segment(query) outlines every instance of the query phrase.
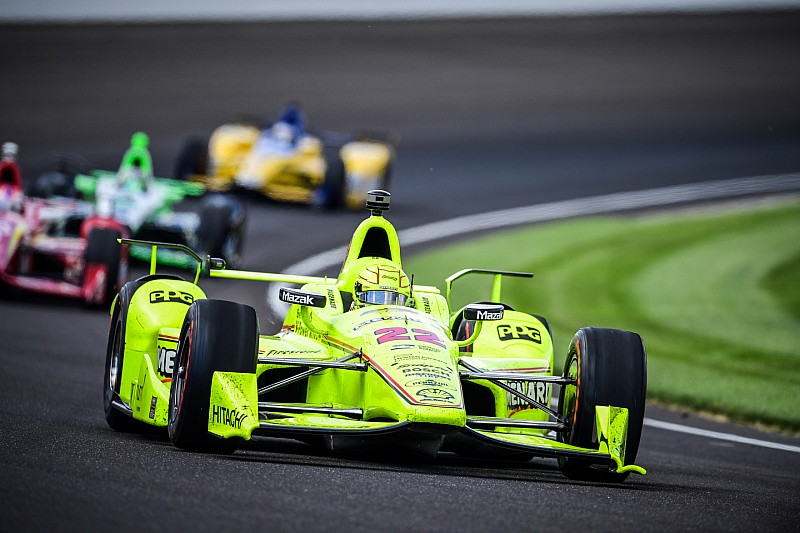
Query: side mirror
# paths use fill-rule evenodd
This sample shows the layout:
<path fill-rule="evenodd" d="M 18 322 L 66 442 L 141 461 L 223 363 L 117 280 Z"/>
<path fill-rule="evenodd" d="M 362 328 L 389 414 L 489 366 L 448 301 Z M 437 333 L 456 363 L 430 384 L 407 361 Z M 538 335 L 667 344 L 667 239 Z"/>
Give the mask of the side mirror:
<path fill-rule="evenodd" d="M 296 304 L 303 306 L 308 306 L 318 308 L 325 308 L 327 300 L 324 295 L 298 289 L 293 289 L 282 287 L 279 292 L 279 299 L 285 303 Z"/>
<path fill-rule="evenodd" d="M 463 313 L 463 318 L 466 320 L 483 321 L 498 321 L 503 319 L 504 313 L 504 309 L 503 305 L 497 304 L 482 304 L 475 303 L 465 306 Z"/>

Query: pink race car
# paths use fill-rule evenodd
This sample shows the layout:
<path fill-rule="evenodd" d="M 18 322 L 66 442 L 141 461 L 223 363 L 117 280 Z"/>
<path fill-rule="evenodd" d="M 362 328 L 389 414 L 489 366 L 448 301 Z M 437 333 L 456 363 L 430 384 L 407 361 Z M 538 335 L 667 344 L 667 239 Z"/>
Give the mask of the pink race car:
<path fill-rule="evenodd" d="M 79 201 L 58 198 L 50 199 L 27 198 L 23 193 L 21 170 L 16 160 L 17 144 L 5 143 L 2 148 L 2 159 L 0 163 L 0 283 L 20 289 L 81 299 L 89 305 L 108 305 L 125 280 L 127 271 L 127 249 L 118 242 L 118 238 L 129 237 L 126 228 L 113 219 L 85 214 L 92 206 Z"/>

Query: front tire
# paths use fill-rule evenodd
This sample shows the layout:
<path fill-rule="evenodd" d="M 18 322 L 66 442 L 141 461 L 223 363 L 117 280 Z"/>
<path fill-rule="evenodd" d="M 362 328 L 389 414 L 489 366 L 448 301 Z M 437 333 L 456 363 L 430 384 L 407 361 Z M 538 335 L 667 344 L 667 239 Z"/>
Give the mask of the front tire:
<path fill-rule="evenodd" d="M 625 458 L 625 465 L 633 464 L 636 458 L 641 436 L 645 408 L 646 386 L 646 354 L 642 340 L 638 334 L 622 330 L 599 328 L 582 328 L 575 334 L 567 354 L 563 375 L 577 381 L 577 385 L 562 386 L 559 398 L 559 412 L 571 425 L 568 431 L 559 434 L 560 440 L 570 445 L 596 449 L 599 445 L 596 433 L 595 406 L 611 406 L 627 408 L 629 416 Z M 568 478 L 608 482 L 622 482 L 628 475 L 593 468 L 591 462 L 585 459 L 561 457 L 558 466 Z"/>
<path fill-rule="evenodd" d="M 220 300 L 197 300 L 190 306 L 182 327 L 170 393 L 168 431 L 171 442 L 176 446 L 185 450 L 218 453 L 233 453 L 242 439 L 222 439 L 208 432 L 209 407 L 212 379 L 215 371 L 255 373 L 257 357 L 258 337 L 258 324 L 255 311 L 251 306 Z"/>
<path fill-rule="evenodd" d="M 124 432 L 139 432 L 148 428 L 145 424 L 133 418 L 114 407 L 113 403 L 121 401 L 119 395 L 122 378 L 125 344 L 125 335 L 128 311 L 133 293 L 138 286 L 132 282 L 125 285 L 120 292 L 111 319 L 105 364 L 104 387 L 103 401 L 106 421 L 112 429 Z"/>

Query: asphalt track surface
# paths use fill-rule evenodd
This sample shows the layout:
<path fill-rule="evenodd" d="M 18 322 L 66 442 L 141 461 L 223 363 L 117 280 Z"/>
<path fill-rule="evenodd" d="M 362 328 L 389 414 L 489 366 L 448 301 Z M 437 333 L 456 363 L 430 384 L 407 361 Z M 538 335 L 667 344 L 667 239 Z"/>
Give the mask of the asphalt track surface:
<path fill-rule="evenodd" d="M 470 213 L 594 195 L 711 180 L 794 172 L 800 169 L 800 12 L 765 15 L 637 17 L 398 22 L 0 27 L 0 136 L 20 143 L 22 167 L 29 178 L 47 168 L 50 151 L 77 152 L 99 167 L 114 168 L 133 130 L 150 133 L 157 172 L 167 176 L 186 134 L 204 134 L 241 112 L 271 117 L 287 99 L 304 103 L 313 129 L 343 131 L 363 127 L 400 134 L 391 219 L 399 229 Z M 319 530 L 451 531 L 571 529 L 744 531 L 800 529 L 800 454 L 646 427 L 638 459 L 650 472 L 618 486 L 573 482 L 560 475 L 553 461 L 535 460 L 526 464 L 465 460 L 444 454 L 435 462 L 383 457 L 337 457 L 289 440 L 252 441 L 231 457 L 191 454 L 174 449 L 163 435 L 136 435 L 111 432 L 103 419 L 101 393 L 108 315 L 71 302 L 26 295 L 6 295 L 0 301 L 0 531 L 107 530 L 115 531 L 268 529 L 272 531 Z M 250 199 L 244 268 L 276 271 L 320 251 L 344 244 L 363 214 L 323 212 Z M 796 446 L 800 440 L 648 406 L 648 418 Z M 263 286 L 215 280 L 205 285 L 209 296 L 248 302 L 258 310 L 263 332 L 274 332 L 274 320 L 266 314 Z M 568 339 L 555 339 L 564 350 Z"/>

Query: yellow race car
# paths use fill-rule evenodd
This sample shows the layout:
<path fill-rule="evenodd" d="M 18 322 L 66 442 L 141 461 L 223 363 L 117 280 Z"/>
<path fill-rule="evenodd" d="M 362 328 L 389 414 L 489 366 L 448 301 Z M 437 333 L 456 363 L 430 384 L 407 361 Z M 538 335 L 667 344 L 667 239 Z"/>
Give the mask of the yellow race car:
<path fill-rule="evenodd" d="M 388 189 L 395 154 L 392 142 L 363 136 L 328 135 L 324 137 L 310 134 L 306 131 L 303 113 L 297 105 L 288 105 L 283 109 L 277 121 L 263 128 L 245 122 L 227 123 L 216 128 L 208 141 L 191 139 L 185 145 L 176 163 L 175 178 L 202 181 L 211 190 L 225 190 L 236 188 L 254 190 L 276 201 L 300 203 L 331 208 L 342 206 L 352 209 L 362 209 L 368 190 Z"/>

